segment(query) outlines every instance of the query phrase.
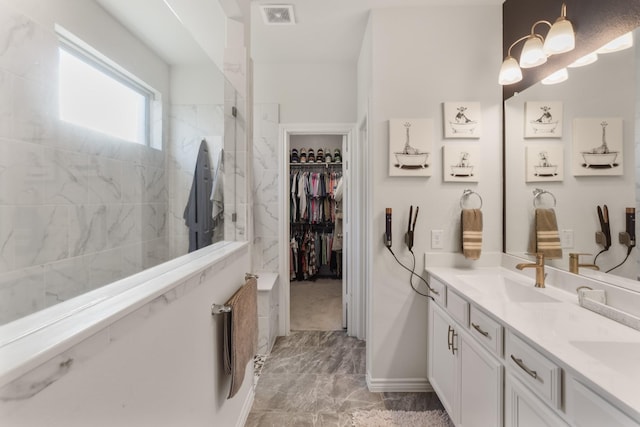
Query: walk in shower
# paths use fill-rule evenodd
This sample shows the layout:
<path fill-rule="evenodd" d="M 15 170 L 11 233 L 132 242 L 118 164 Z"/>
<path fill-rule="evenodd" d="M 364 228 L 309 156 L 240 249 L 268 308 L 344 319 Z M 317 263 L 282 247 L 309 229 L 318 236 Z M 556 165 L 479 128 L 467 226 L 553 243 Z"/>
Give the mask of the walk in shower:
<path fill-rule="evenodd" d="M 176 49 L 155 50 L 147 34 L 125 24 L 133 15 L 119 15 L 127 1 L 72 1 L 0 0 L 0 324 L 6 324 L 186 254 L 189 247 L 189 231 L 182 216 L 193 182 L 196 159 L 202 139 L 209 147 L 211 175 L 218 178 L 224 197 L 224 213 L 214 232 L 214 241 L 244 239 L 244 215 L 239 215 L 236 192 L 244 193 L 243 166 L 236 163 L 242 149 L 235 142 L 244 138 L 243 99 L 162 2 L 155 20 L 166 20 L 163 31 L 178 29 L 179 33 L 166 35 L 183 46 Z M 119 82 L 126 77 L 146 91 L 145 136 L 134 142 L 61 118 L 61 47 L 70 46 L 84 51 Z M 92 103 L 105 104 L 105 95 L 91 95 Z M 106 114 L 124 114 L 119 108 Z"/>

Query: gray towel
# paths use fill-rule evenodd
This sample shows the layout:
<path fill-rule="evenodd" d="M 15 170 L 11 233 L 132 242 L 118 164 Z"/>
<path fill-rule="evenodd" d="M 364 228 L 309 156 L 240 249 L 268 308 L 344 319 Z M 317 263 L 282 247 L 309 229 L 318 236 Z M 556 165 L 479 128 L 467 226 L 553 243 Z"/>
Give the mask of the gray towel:
<path fill-rule="evenodd" d="M 558 259 L 562 258 L 562 251 L 555 212 L 553 209 L 545 209 L 539 208 L 535 210 L 535 217 L 529 244 L 529 253 L 543 253 L 546 259 Z"/>
<path fill-rule="evenodd" d="M 231 375 L 231 384 L 228 399 L 232 398 L 239 390 L 243 383 L 247 364 L 254 358 L 257 348 L 257 282 L 256 278 L 250 278 L 229 300 L 226 304 L 231 307 L 231 311 L 225 314 L 224 321 L 224 362 L 225 372 Z"/>

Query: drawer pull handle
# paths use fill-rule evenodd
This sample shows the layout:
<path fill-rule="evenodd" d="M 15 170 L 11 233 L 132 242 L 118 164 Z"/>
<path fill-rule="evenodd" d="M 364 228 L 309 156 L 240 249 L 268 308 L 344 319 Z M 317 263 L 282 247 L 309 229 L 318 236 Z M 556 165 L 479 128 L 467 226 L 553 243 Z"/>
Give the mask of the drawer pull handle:
<path fill-rule="evenodd" d="M 452 339 L 453 328 L 449 325 L 448 328 L 448 349 L 451 350 L 453 344 Z"/>
<path fill-rule="evenodd" d="M 459 349 L 455 346 L 454 342 L 455 337 L 456 338 L 458 334 L 456 333 L 454 329 L 452 329 L 452 343 L 451 350 L 453 355 L 455 355 L 455 352 Z"/>
<path fill-rule="evenodd" d="M 528 374 L 535 379 L 537 379 L 537 372 L 527 367 L 522 360 L 517 358 L 512 354 L 510 357 L 516 364 Z"/>
<path fill-rule="evenodd" d="M 474 329 L 477 331 L 482 335 L 487 338 L 490 338 L 488 332 L 481 329 L 481 328 L 478 324 L 472 323 L 471 323 Z"/>
<path fill-rule="evenodd" d="M 441 295 L 440 294 L 440 292 L 430 287 L 429 288 L 430 292 L 436 295 L 437 296 Z"/>

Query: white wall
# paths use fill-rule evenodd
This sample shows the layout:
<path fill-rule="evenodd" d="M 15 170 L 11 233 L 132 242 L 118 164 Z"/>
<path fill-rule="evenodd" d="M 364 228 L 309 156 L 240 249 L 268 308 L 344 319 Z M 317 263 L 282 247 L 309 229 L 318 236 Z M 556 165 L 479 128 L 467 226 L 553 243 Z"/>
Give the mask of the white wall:
<path fill-rule="evenodd" d="M 595 243 L 595 232 L 601 230 L 595 206 L 608 205 L 612 238 L 612 248 L 598 257 L 597 264 L 606 270 L 620 263 L 626 255 L 627 247 L 618 243 L 618 233 L 625 230 L 625 207 L 635 207 L 636 167 L 634 132 L 636 93 L 636 81 L 635 48 L 600 56 L 596 63 L 583 67 L 570 70 L 569 81 L 548 87 L 539 83 L 507 101 L 505 107 L 507 199 L 506 220 L 506 252 L 522 256 L 526 252 L 534 210 L 532 192 L 534 188 L 542 188 L 551 192 L 557 199 L 556 212 L 559 230 L 573 230 L 573 247 L 565 247 L 563 259 L 549 261 L 550 265 L 568 269 L 569 252 L 596 254 L 603 248 Z M 573 176 L 572 169 L 573 119 L 578 118 L 604 118 L 617 117 L 623 119 L 624 161 L 621 165 L 624 169 L 624 176 Z M 526 101 L 559 101 L 563 103 L 562 138 L 524 139 L 524 113 Z M 551 182 L 525 182 L 525 150 L 527 146 L 535 147 L 541 144 L 563 147 L 564 180 Z M 638 273 L 636 263 L 630 258 L 624 265 L 612 272 L 636 280 Z M 582 262 L 591 262 L 594 258 L 585 256 Z M 601 133 L 599 129 L 595 140 L 600 141 Z M 550 206 L 543 203 L 541 207 Z"/>
<path fill-rule="evenodd" d="M 254 97 L 255 103 L 276 103 L 280 105 L 280 123 L 347 123 L 356 121 L 356 64 L 343 64 L 339 63 L 331 64 L 278 64 L 256 63 L 254 67 Z"/>
<path fill-rule="evenodd" d="M 483 197 L 483 251 L 501 251 L 502 198 L 501 189 L 501 89 L 497 83 L 497 73 L 501 59 L 501 6 L 436 6 L 428 7 L 374 10 L 370 21 L 372 58 L 370 101 L 371 108 L 372 188 L 372 278 L 369 284 L 370 298 L 370 317 L 367 367 L 369 387 L 381 390 L 427 389 L 426 298 L 413 292 L 409 285 L 409 273 L 398 266 L 383 246 L 384 216 L 386 206 L 394 209 L 394 249 L 400 260 L 408 265 L 412 264 L 411 255 L 401 243 L 407 224 L 409 205 L 420 206 L 420 215 L 417 221 L 414 251 L 417 255 L 416 272 L 422 272 L 424 266 L 421 254 L 430 250 L 430 231 L 436 229 L 444 230 L 444 252 L 460 252 L 460 198 L 465 188 L 471 188 Z M 393 118 L 432 118 L 434 122 L 433 146 L 434 150 L 433 174 L 430 178 L 388 177 L 389 152 L 388 120 Z M 483 133 L 479 140 L 443 140 L 441 104 L 446 101 L 480 101 L 482 109 Z M 482 149 L 482 171 L 477 184 L 443 182 L 442 159 L 442 145 L 477 143 Z M 366 82 L 368 71 L 362 66 L 358 74 Z M 362 52 L 360 64 L 368 63 L 368 52 Z M 366 95 L 358 94 L 359 103 L 364 103 Z M 367 91 L 366 83 L 359 84 L 361 91 Z"/>
<path fill-rule="evenodd" d="M 234 398 L 227 400 L 230 377 L 224 373 L 222 361 L 222 316 L 211 316 L 211 303 L 225 303 L 244 281 L 243 275 L 249 266 L 249 251 L 246 245 L 219 262 L 209 264 L 181 275 L 164 293 L 122 318 L 104 322 L 101 330 L 5 387 L 0 387 L 0 425 L 16 427 L 48 426 L 53 427 L 172 426 L 241 426 L 249 411 L 253 398 L 253 382 L 252 361 L 248 365 L 242 388 Z M 179 267 L 167 275 L 176 275 L 185 268 Z M 138 291 L 134 288 L 130 294 L 137 295 Z M 62 362 L 73 360 L 68 366 Z M 125 310 L 126 300 L 120 307 Z"/>

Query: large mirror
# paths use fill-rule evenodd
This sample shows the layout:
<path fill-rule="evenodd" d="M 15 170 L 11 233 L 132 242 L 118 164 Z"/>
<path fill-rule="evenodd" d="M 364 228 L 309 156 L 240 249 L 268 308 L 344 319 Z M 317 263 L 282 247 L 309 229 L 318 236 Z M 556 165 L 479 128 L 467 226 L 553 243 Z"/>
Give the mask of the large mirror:
<path fill-rule="evenodd" d="M 227 209 L 223 209 L 223 193 L 234 194 L 234 180 L 228 178 L 223 189 L 223 149 L 234 162 L 235 128 L 231 107 L 239 98 L 221 72 L 163 0 L 130 1 L 122 0 L 71 1 L 67 0 L 7 0 L 0 3 L 0 203 L 0 326 L 36 314 L 48 323 L 42 311 L 54 309 L 59 317 L 65 315 L 62 307 L 92 292 L 92 296 L 78 304 L 83 307 L 106 298 L 106 285 L 187 254 L 190 250 L 190 230 L 183 215 L 190 197 L 201 141 L 208 142 L 207 165 L 218 186 L 202 197 L 213 199 L 213 241 L 241 239 L 242 219 L 231 222 L 234 197 L 227 197 Z M 77 120 L 63 105 L 63 76 L 89 68 L 104 71 L 110 79 L 124 84 L 126 94 L 133 92 L 139 101 L 132 113 L 118 108 L 99 114 L 98 121 L 120 124 L 144 108 L 138 138 L 114 134 Z M 107 98 L 121 88 L 93 93 L 102 86 L 94 80 L 80 94 L 91 94 L 84 107 L 107 104 Z M 78 83 L 85 74 L 74 74 L 70 83 Z M 236 166 L 229 162 L 225 170 L 233 172 Z M 70 56 L 73 67 L 61 59 Z"/>
<path fill-rule="evenodd" d="M 637 249 L 630 249 L 619 241 L 619 232 L 626 232 L 626 208 L 637 208 L 638 169 L 636 142 L 636 113 L 639 100 L 638 91 L 638 35 L 636 30 L 634 47 L 613 53 L 601 54 L 596 62 L 579 68 L 569 68 L 569 80 L 553 85 L 537 84 L 508 99 L 505 104 L 505 252 L 528 259 L 529 243 L 535 208 L 554 208 L 563 248 L 563 258 L 547 261 L 549 265 L 569 270 L 569 253 L 585 253 L 580 258 L 580 263 L 591 264 L 597 256 L 596 263 L 600 268 L 599 273 L 583 267 L 580 273 L 633 287 L 639 275 Z M 603 230 L 598 207 L 606 221 L 606 204 L 612 245 L 607 249 L 596 241 L 596 232 Z M 537 198 L 533 193 L 536 189 L 544 190 Z"/>

